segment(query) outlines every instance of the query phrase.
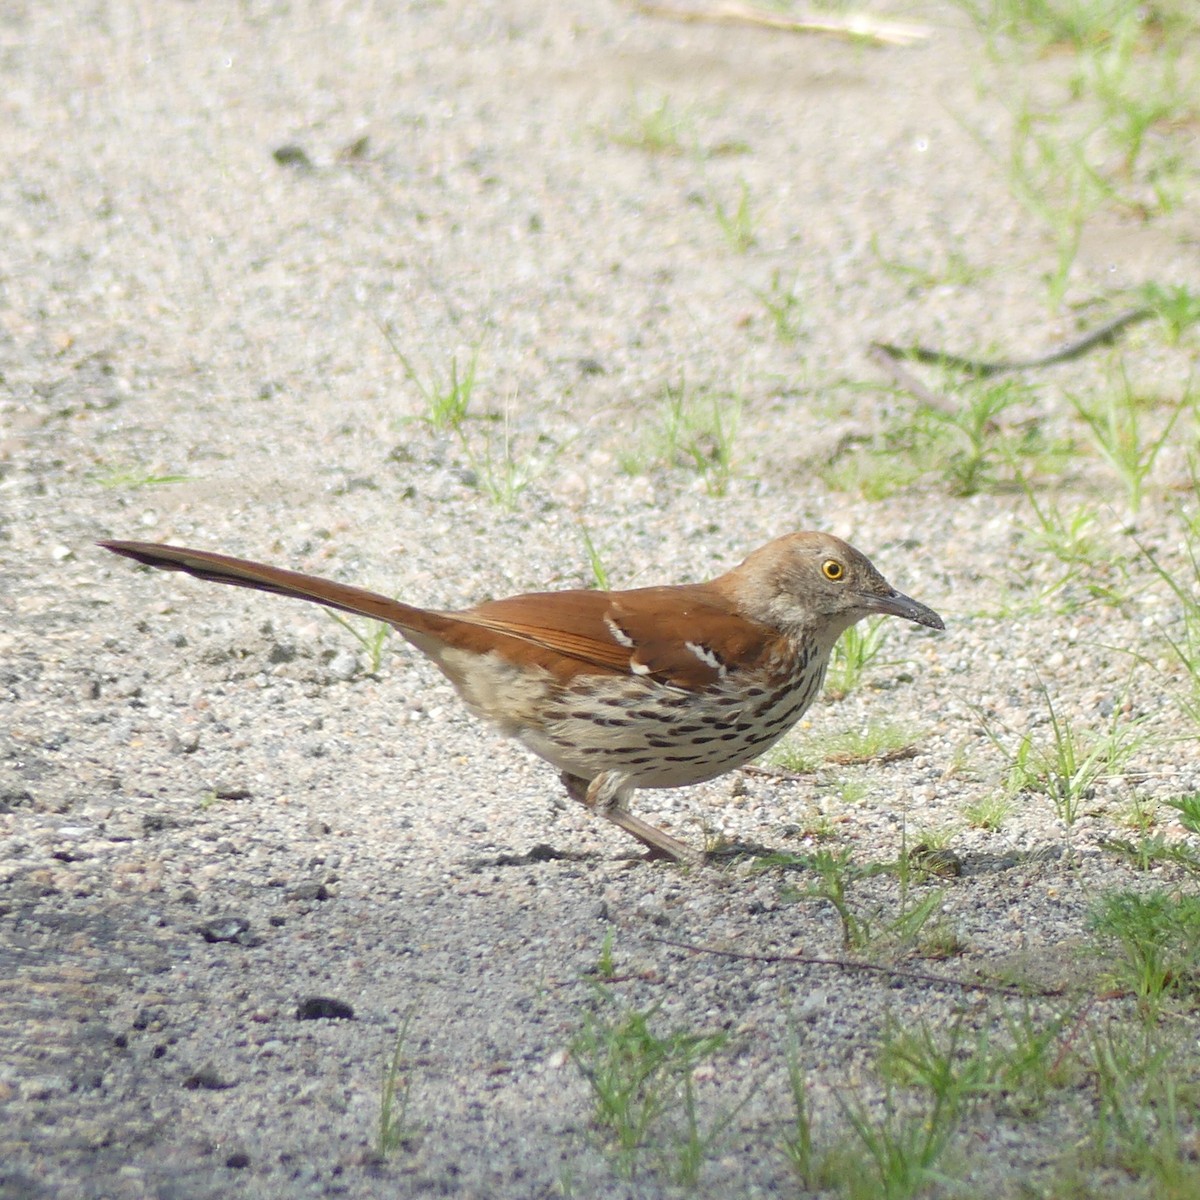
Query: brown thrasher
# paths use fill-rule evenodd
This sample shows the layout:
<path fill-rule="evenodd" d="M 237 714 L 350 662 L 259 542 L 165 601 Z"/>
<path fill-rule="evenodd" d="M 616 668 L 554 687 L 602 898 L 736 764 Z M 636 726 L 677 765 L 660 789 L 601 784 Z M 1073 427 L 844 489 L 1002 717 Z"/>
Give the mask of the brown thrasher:
<path fill-rule="evenodd" d="M 388 623 L 439 666 L 469 708 L 558 768 L 569 795 L 625 830 L 660 855 L 695 863 L 704 856 L 629 812 L 628 801 L 635 788 L 684 786 L 713 779 L 764 752 L 795 724 L 819 692 L 834 643 L 847 628 L 870 614 L 892 614 L 940 631 L 945 626 L 936 612 L 893 589 L 866 557 L 838 538 L 803 531 L 781 537 L 752 552 L 741 564 L 711 582 L 620 591 L 564 590 L 489 601 L 458 612 L 424 610 L 356 587 L 224 555 L 151 543 L 103 541 L 101 546 L 144 564 L 209 580 L 300 598 Z"/>

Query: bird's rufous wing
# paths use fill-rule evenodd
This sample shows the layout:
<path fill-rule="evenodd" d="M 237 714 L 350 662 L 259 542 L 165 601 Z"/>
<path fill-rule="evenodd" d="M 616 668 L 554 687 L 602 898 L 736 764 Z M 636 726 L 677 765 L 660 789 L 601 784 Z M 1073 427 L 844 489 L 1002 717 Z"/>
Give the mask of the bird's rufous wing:
<path fill-rule="evenodd" d="M 570 591 L 528 594 L 484 603 L 462 613 L 443 615 L 508 635 L 612 674 L 632 674 L 686 690 L 700 690 L 717 682 L 731 670 L 760 663 L 763 650 L 776 642 L 775 633 L 732 612 L 715 597 L 710 597 L 704 584 L 616 592 Z"/>

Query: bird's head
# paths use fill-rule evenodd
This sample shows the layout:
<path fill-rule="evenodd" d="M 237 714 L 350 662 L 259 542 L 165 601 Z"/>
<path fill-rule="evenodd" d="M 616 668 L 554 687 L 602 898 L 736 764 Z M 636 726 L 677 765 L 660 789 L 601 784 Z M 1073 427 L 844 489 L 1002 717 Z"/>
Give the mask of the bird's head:
<path fill-rule="evenodd" d="M 943 619 L 930 608 L 896 590 L 863 554 L 835 536 L 813 532 L 798 532 L 780 537 L 753 552 L 720 581 L 748 617 L 781 631 L 812 634 L 831 645 L 841 633 L 861 619 L 875 615 L 893 615 L 933 629 L 944 629 Z"/>

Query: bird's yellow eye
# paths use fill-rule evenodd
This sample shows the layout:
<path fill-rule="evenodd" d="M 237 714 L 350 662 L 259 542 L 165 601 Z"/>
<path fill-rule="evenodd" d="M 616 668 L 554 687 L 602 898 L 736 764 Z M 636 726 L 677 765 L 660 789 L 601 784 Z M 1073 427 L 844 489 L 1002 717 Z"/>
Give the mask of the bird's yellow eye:
<path fill-rule="evenodd" d="M 845 569 L 843 565 L 837 560 L 829 559 L 824 562 L 822 566 L 822 571 L 825 577 L 832 581 L 838 581 L 843 578 Z"/>

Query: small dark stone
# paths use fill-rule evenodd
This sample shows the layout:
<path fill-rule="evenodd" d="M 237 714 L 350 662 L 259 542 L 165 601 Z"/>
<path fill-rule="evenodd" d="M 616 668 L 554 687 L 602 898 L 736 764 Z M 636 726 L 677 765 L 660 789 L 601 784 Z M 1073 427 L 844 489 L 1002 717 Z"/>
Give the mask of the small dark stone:
<path fill-rule="evenodd" d="M 472 864 L 476 870 L 488 867 L 516 867 L 552 861 L 578 861 L 581 855 L 559 850 L 545 843 L 539 843 L 523 854 L 502 854 L 490 859 L 478 860 Z"/>
<path fill-rule="evenodd" d="M 7 788 L 0 790 L 0 812 L 11 812 L 17 808 L 32 804 L 34 800 L 32 793 L 25 789 L 19 788 Z"/>
<path fill-rule="evenodd" d="M 64 862 L 72 862 L 85 861 L 91 858 L 91 854 L 85 851 L 68 848 L 63 848 L 52 852 L 52 858 Z"/>
<path fill-rule="evenodd" d="M 345 1002 L 334 998 L 314 996 L 301 1001 L 296 1010 L 296 1019 L 301 1020 L 332 1019 L 353 1019 L 355 1014 L 352 1006 Z"/>
<path fill-rule="evenodd" d="M 313 164 L 306 152 L 300 145 L 288 143 L 277 147 L 273 152 L 273 158 L 279 165 L 309 171 L 313 170 Z"/>
<path fill-rule="evenodd" d="M 364 159 L 368 154 L 370 146 L 370 136 L 364 134 L 344 146 L 339 152 L 339 159 L 346 162 Z"/>
<path fill-rule="evenodd" d="M 980 853 L 966 856 L 963 860 L 962 867 L 962 875 L 977 875 L 998 872 L 1013 869 L 1019 862 L 1018 856 L 1014 854 Z"/>
<path fill-rule="evenodd" d="M 224 942 L 240 942 L 251 926 L 249 920 L 240 916 L 230 915 L 216 918 L 199 926 L 199 931 L 207 942 L 213 943 Z"/>
<path fill-rule="evenodd" d="M 137 1031 L 154 1030 L 161 1030 L 166 1024 L 163 1011 L 159 1008 L 142 1006 L 137 1010 L 132 1021 L 132 1028 Z"/>
<path fill-rule="evenodd" d="M 331 894 L 324 883 L 306 883 L 298 886 L 287 892 L 287 898 L 292 900 L 307 901 L 323 901 L 331 898 Z"/>
<path fill-rule="evenodd" d="M 183 1082 L 183 1087 L 188 1090 L 226 1090 L 236 1086 L 235 1082 L 223 1079 L 211 1065 L 206 1065 L 186 1077 Z"/>
<path fill-rule="evenodd" d="M 0 1185 L 4 1190 L 0 1194 L 13 1200 L 43 1200 L 53 1195 L 32 1177 L 6 1164 L 0 1171 Z"/>
<path fill-rule="evenodd" d="M 295 660 L 297 656 L 297 650 L 295 645 L 291 643 L 283 643 L 275 642 L 268 653 L 268 662 L 275 664 L 287 663 Z"/>
<path fill-rule="evenodd" d="M 169 749 L 171 753 L 182 755 L 194 754 L 200 748 L 200 739 L 198 733 L 190 732 L 182 737 L 176 734 L 172 735 L 169 742 Z"/>
<path fill-rule="evenodd" d="M 232 1169 L 243 1169 L 249 1166 L 251 1161 L 249 1155 L 244 1151 L 235 1151 L 228 1156 L 225 1161 L 226 1167 Z"/>

